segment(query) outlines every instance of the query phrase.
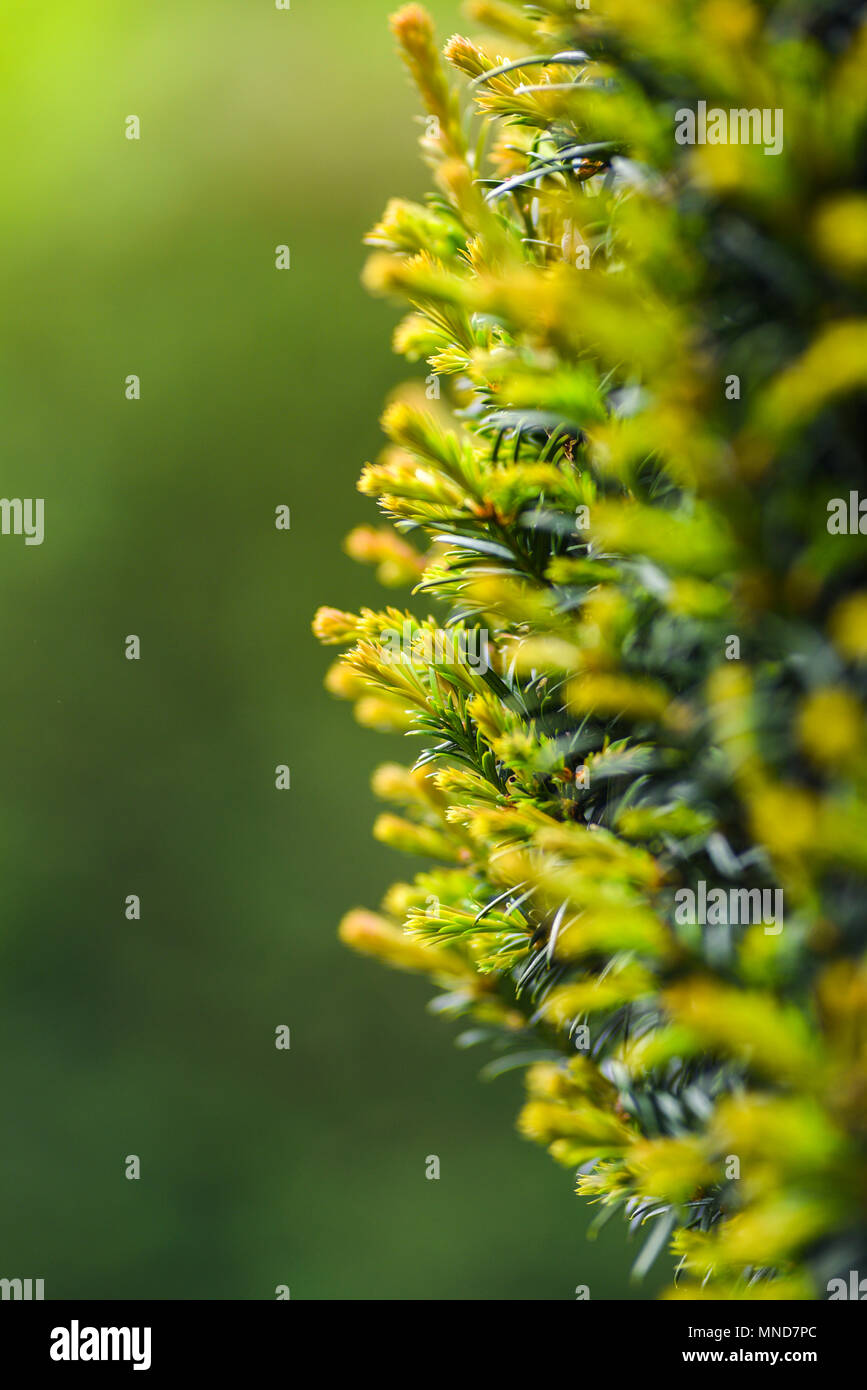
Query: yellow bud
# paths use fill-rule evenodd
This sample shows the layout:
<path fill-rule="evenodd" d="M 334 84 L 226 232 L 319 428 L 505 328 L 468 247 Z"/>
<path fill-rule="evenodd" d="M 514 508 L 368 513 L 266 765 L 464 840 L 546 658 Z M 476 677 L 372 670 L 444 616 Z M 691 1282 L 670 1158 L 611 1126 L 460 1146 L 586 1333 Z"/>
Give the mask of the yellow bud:
<path fill-rule="evenodd" d="M 377 768 L 372 776 L 371 785 L 374 794 L 381 799 L 397 802 L 415 801 L 417 793 L 409 769 L 395 763 L 386 763 Z"/>
<path fill-rule="evenodd" d="M 846 272 L 857 272 L 867 270 L 867 196 L 848 194 L 829 201 L 821 206 L 814 223 L 814 236 L 819 252 L 828 263 Z"/>
<path fill-rule="evenodd" d="M 325 687 L 332 694 L 338 698 L 347 699 L 357 699 L 366 695 L 369 691 L 369 685 L 362 677 L 341 659 L 334 663 L 329 669 L 325 678 Z"/>
<path fill-rule="evenodd" d="M 424 768 L 409 768 L 396 763 L 386 763 L 376 769 L 371 780 L 372 789 L 375 795 L 381 799 L 400 804 L 433 807 L 438 807 L 442 799 L 438 794 L 434 777 Z"/>
<path fill-rule="evenodd" d="M 320 642 L 326 645 L 338 645 L 355 641 L 359 631 L 359 620 L 356 615 L 330 607 L 324 606 L 319 608 L 314 617 L 312 626 L 314 634 Z"/>
<path fill-rule="evenodd" d="M 742 44 L 750 39 L 755 32 L 759 21 L 759 16 L 754 6 L 745 0 L 707 0 L 700 10 L 699 21 L 702 30 L 710 41 L 734 45 Z"/>
<path fill-rule="evenodd" d="M 424 567 L 424 560 L 414 548 L 402 539 L 389 527 L 376 528 L 369 526 L 360 526 L 351 531 L 344 541 L 344 548 L 349 556 L 360 563 L 376 565 L 378 579 L 389 587 L 399 587 L 415 583 Z"/>
<path fill-rule="evenodd" d="M 488 696 L 478 694 L 471 697 L 468 703 L 468 711 L 479 728 L 489 741 L 497 740 L 503 732 L 506 711 L 499 702 Z"/>
<path fill-rule="evenodd" d="M 681 1137 L 640 1141 L 630 1147 L 626 1162 L 642 1194 L 653 1198 L 680 1203 L 693 1198 L 698 1191 L 712 1183 L 716 1175 L 706 1153 L 707 1141 L 699 1137 Z"/>
<path fill-rule="evenodd" d="M 377 840 L 403 852 L 452 862 L 459 858 L 459 850 L 446 835 L 431 827 L 417 824 L 394 815 L 384 814 L 378 817 L 373 828 L 373 835 Z"/>
<path fill-rule="evenodd" d="M 492 65 L 490 60 L 483 51 L 468 39 L 456 34 L 448 41 L 443 50 L 445 59 L 470 78 L 476 78 L 489 69 Z"/>
<path fill-rule="evenodd" d="M 406 733 L 412 726 L 412 714 L 395 701 L 384 696 L 370 695 L 359 699 L 355 706 L 354 712 L 357 722 L 364 727 L 387 733 Z"/>
<path fill-rule="evenodd" d="M 623 715 L 637 719 L 658 719 L 664 714 L 671 700 L 664 688 L 656 683 L 621 675 L 588 672 L 569 682 L 567 689 L 567 705 L 577 713 L 595 713 L 601 715 Z"/>
<path fill-rule="evenodd" d="M 751 807 L 753 827 L 757 837 L 774 856 L 797 857 L 807 852 L 814 843 L 817 824 L 817 812 L 814 798 L 802 788 L 788 784 L 765 784 L 753 795 Z"/>
<path fill-rule="evenodd" d="M 422 58 L 427 56 L 434 37 L 434 27 L 431 17 L 421 4 L 410 3 L 403 6 L 391 16 L 390 22 L 393 33 L 400 43 L 410 52 Z"/>
<path fill-rule="evenodd" d="M 861 591 L 850 596 L 840 602 L 832 612 L 829 625 L 832 640 L 843 655 L 855 661 L 867 660 L 867 592 Z"/>
<path fill-rule="evenodd" d="M 843 689 L 827 688 L 814 691 L 804 700 L 798 715 L 798 735 L 801 746 L 812 761 L 821 766 L 841 767 L 858 754 L 862 747 L 863 719 L 861 707 L 853 695 Z"/>
<path fill-rule="evenodd" d="M 363 954 L 380 959 L 396 968 L 452 977 L 469 977 L 471 972 L 463 960 L 452 952 L 418 941 L 377 914 L 359 908 L 348 913 L 339 926 L 339 936 L 343 942 Z"/>

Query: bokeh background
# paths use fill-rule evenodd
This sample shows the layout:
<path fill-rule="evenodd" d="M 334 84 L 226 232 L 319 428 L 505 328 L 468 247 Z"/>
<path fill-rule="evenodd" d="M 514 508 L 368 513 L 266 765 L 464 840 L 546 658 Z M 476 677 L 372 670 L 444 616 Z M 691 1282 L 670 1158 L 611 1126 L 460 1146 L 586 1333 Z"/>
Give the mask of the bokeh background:
<path fill-rule="evenodd" d="M 335 940 L 336 923 L 348 907 L 372 905 L 406 866 L 371 839 L 370 771 L 378 758 L 407 752 L 361 730 L 321 689 L 327 658 L 309 634 L 314 607 L 379 602 L 375 581 L 340 552 L 345 531 L 375 514 L 353 487 L 362 463 L 378 449 L 380 403 L 402 374 L 388 347 L 394 313 L 360 288 L 361 237 L 392 193 L 422 194 L 412 96 L 387 33 L 388 0 L 294 0 L 288 13 L 267 0 L 5 1 L 0 62 L 5 197 L 0 229 L 2 495 L 46 498 L 46 538 L 41 548 L 0 536 L 2 926 L 0 930 L 0 1277 L 44 1277 L 47 1297 L 269 1299 L 285 1283 L 296 1299 L 570 1299 L 580 1283 L 595 1297 L 649 1297 L 655 1285 L 630 1290 L 620 1221 L 591 1244 L 571 1176 L 514 1133 L 520 1078 L 479 1083 L 480 1052 L 455 1050 L 452 1029 L 424 1013 L 429 987 L 352 956 Z M 444 36 L 458 25 L 458 5 L 433 0 Z M 274 790 L 276 764 L 291 766 L 291 792 Z M 292 271 L 275 270 L 274 247 L 291 246 Z M 291 532 L 274 530 L 274 508 L 291 506 Z M 142 921 L 125 920 L 124 899 L 141 895 Z M 441 1156 L 442 1180 L 424 1180 L 428 1153 Z M 124 379 L 141 376 L 142 400 L 124 400 Z M 274 1049 L 276 1025 L 291 1027 L 291 1052 Z M 141 141 L 123 138 L 127 114 L 141 117 Z M 141 661 L 123 658 L 127 634 L 141 637 Z M 141 1180 L 125 1179 L 125 1155 L 141 1157 Z"/>

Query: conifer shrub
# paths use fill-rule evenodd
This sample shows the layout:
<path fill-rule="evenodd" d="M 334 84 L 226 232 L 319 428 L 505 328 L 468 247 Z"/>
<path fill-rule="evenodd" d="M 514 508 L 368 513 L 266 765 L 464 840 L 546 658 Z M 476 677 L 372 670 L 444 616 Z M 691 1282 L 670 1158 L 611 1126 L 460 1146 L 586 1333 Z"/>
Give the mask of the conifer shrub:
<path fill-rule="evenodd" d="M 349 535 L 348 550 L 409 602 L 353 613 L 323 607 L 313 625 L 321 641 L 346 647 L 326 680 L 366 727 L 413 736 L 410 764 L 379 767 L 373 790 L 393 807 L 375 822 L 375 838 L 426 861 L 424 871 L 389 888 L 379 911 L 350 911 L 340 934 L 355 949 L 435 982 L 437 1013 L 467 1020 L 462 1041 L 490 1046 L 489 1071 L 526 1066 L 527 1100 L 518 1127 L 570 1169 L 601 1222 L 619 1211 L 637 1236 L 636 1275 L 668 1247 L 677 1261 L 670 1298 L 827 1298 L 854 1268 L 866 1274 L 867 920 L 867 578 L 861 497 L 867 358 L 867 197 L 864 193 L 867 33 L 859 6 L 818 0 L 591 0 L 474 0 L 469 13 L 487 38 L 451 38 L 441 56 L 427 12 L 406 4 L 391 23 L 423 104 L 421 147 L 435 187 L 423 204 L 395 198 L 369 236 L 368 289 L 405 303 L 394 346 L 416 369 L 383 415 L 387 447 L 358 482 L 384 519 Z"/>

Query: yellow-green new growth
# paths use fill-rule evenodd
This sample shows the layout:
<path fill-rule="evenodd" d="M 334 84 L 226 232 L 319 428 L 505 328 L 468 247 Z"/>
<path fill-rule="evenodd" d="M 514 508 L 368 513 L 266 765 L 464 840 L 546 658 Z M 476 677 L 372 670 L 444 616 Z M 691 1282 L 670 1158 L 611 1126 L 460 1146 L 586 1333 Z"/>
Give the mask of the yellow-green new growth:
<path fill-rule="evenodd" d="M 863 537 L 828 527 L 834 499 L 848 507 L 867 422 L 862 388 L 867 378 L 867 203 L 859 154 L 867 123 L 867 32 L 849 8 L 730 0 L 598 0 L 585 12 L 567 0 L 475 0 L 470 16 L 500 34 L 493 42 L 453 37 L 444 50 L 465 91 L 453 89 L 425 10 L 408 4 L 391 21 L 426 112 L 422 148 L 436 185 L 425 205 L 393 199 L 371 235 L 366 285 L 406 305 L 394 346 L 431 375 L 393 400 L 382 421 L 389 443 L 358 484 L 380 506 L 384 524 L 353 531 L 346 547 L 388 586 L 413 588 L 419 612 L 321 609 L 313 626 L 322 642 L 348 647 L 326 678 L 366 727 L 415 735 L 416 763 L 379 769 L 374 791 L 393 806 L 374 826 L 379 840 L 433 861 L 429 870 L 388 890 L 379 912 L 350 911 L 340 933 L 353 948 L 437 983 L 448 1015 L 469 1017 L 531 1065 L 520 1130 L 574 1169 L 583 1198 L 624 1212 L 648 1237 L 635 1267 L 642 1275 L 665 1238 L 679 1263 L 671 1298 L 822 1298 L 830 1280 L 867 1261 L 867 743 L 867 572 Z M 783 111 L 784 139 L 777 155 L 751 143 L 678 143 L 676 116 L 704 101 L 707 109 Z M 483 632 L 487 665 L 393 654 L 386 633 Z M 692 908 L 683 902 L 761 901 L 782 893 L 782 923 Z"/>

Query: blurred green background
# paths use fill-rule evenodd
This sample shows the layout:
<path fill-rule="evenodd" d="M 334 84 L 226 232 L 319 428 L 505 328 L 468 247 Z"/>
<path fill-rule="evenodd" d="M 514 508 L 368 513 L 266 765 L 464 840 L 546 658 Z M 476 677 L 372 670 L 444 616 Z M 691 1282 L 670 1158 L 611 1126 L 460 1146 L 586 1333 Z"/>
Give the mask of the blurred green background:
<path fill-rule="evenodd" d="M 321 689 L 327 661 L 308 629 L 319 602 L 349 607 L 382 598 L 371 576 L 341 554 L 344 532 L 376 514 L 353 487 L 362 462 L 377 450 L 380 403 L 402 372 L 388 349 L 394 313 L 360 289 L 361 237 L 391 194 L 423 192 L 410 93 L 386 27 L 388 0 L 297 0 L 283 13 L 270 0 L 6 1 L 0 62 L 5 192 L 0 239 L 3 496 L 45 498 L 46 539 L 41 548 L 0 536 L 5 713 L 0 732 L 3 919 L 0 935 L 0 1277 L 44 1277 L 48 1298 L 271 1298 L 282 1283 L 298 1298 L 572 1298 L 579 1283 L 597 1297 L 650 1295 L 626 1286 L 627 1254 L 619 1221 L 591 1245 L 570 1175 L 514 1133 L 520 1078 L 478 1082 L 482 1053 L 456 1051 L 451 1030 L 424 1013 L 429 986 L 354 957 L 335 940 L 336 923 L 349 906 L 372 905 L 406 865 L 371 840 L 370 769 L 395 747 L 362 730 Z M 458 5 L 434 0 L 443 35 L 457 25 Z M 274 790 L 275 764 L 291 765 L 292 791 Z M 274 507 L 292 507 L 291 532 L 274 530 Z M 127 374 L 141 375 L 142 400 L 123 399 Z M 125 920 L 124 898 L 141 895 L 142 921 Z M 291 1052 L 274 1050 L 276 1025 L 291 1027 Z M 291 246 L 292 271 L 275 270 L 274 248 Z M 125 1180 L 124 1157 L 141 1156 L 141 1181 Z M 124 660 L 124 638 L 141 637 L 142 660 Z M 123 138 L 127 114 L 141 117 L 141 141 Z M 425 1181 L 424 1159 L 439 1154 L 442 1180 Z"/>

